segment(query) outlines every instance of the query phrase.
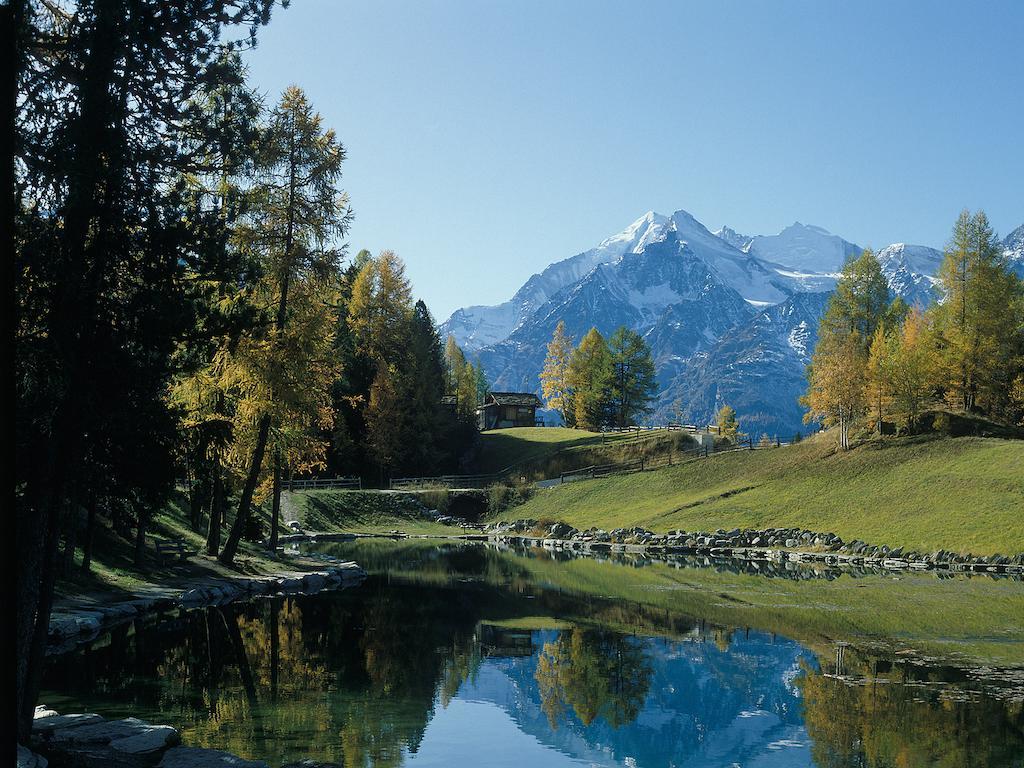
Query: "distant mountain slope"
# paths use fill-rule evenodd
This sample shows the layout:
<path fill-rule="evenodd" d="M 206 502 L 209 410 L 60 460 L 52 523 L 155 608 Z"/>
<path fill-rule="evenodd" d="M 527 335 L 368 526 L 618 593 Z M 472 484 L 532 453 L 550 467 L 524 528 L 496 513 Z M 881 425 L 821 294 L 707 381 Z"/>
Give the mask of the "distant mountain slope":
<path fill-rule="evenodd" d="M 781 304 L 763 309 L 746 323 L 737 326 L 722 336 L 710 349 L 695 356 L 659 397 L 658 404 L 659 413 L 666 417 L 674 411 L 674 403 L 678 398 L 686 423 L 705 423 L 724 402 L 733 406 L 742 417 L 743 429 L 757 437 L 763 432 L 786 439 L 801 427 L 803 410 L 796 400 L 806 389 L 805 370 L 816 343 L 819 324 L 828 302 L 829 293 L 797 293 Z"/>
<path fill-rule="evenodd" d="M 844 261 L 862 252 L 860 246 L 819 227 L 795 223 L 776 235 L 746 236 L 725 226 L 713 233 L 689 213 L 681 209 L 668 217 L 649 212 L 590 250 L 554 264 L 528 280 L 509 302 L 493 307 L 470 307 L 457 311 L 440 329 L 453 335 L 473 359 L 481 361 L 495 389 L 540 392 L 539 375 L 553 330 L 561 319 L 577 341 L 593 326 L 607 335 L 623 324 L 644 335 L 653 352 L 658 374 L 657 420 L 667 419 L 679 403 L 690 421 L 710 420 L 718 403 L 730 402 L 755 429 L 785 435 L 801 428 L 802 410 L 795 399 L 805 389 L 804 370 L 815 343 L 818 321 Z M 897 242 L 877 252 L 891 291 L 911 304 L 926 305 L 938 296 L 935 277 L 943 257 L 940 250 Z M 1024 276 L 1024 230 L 1022 226 L 1005 239 L 1004 247 L 1014 269 Z"/>
<path fill-rule="evenodd" d="M 1024 225 L 1021 225 L 1011 232 L 1003 241 L 1004 252 L 1009 262 L 1011 269 L 1020 277 L 1024 280 Z"/>
<path fill-rule="evenodd" d="M 529 316 L 563 288 L 578 281 L 599 265 L 614 261 L 626 253 L 639 252 L 649 243 L 661 237 L 668 222 L 668 218 L 649 211 L 621 232 L 606 239 L 594 248 L 553 264 L 529 278 L 510 300 L 496 306 L 472 306 L 457 310 L 440 328 L 442 338 L 452 334 L 464 351 L 470 352 L 505 339 Z"/>
<path fill-rule="evenodd" d="M 783 265 L 797 271 L 816 274 L 838 273 L 846 260 L 861 253 L 862 248 L 820 227 L 805 225 L 797 222 L 775 235 L 761 235 L 751 238 L 747 246 L 750 253 L 763 260 Z"/>
<path fill-rule="evenodd" d="M 580 281 L 558 293 L 538 309 L 505 340 L 479 351 L 477 356 L 496 389 L 537 391 L 547 345 L 558 322 L 564 320 L 567 332 L 578 341 L 592 326 L 607 335 L 622 324 L 642 332 L 659 329 L 652 347 L 655 356 L 663 361 L 675 358 L 682 362 L 699 349 L 704 348 L 751 312 L 750 307 L 737 292 L 725 286 L 703 260 L 699 259 L 687 243 L 681 243 L 674 232 L 667 232 L 665 239 L 647 245 L 639 254 L 628 254 L 615 263 L 600 265 Z"/>

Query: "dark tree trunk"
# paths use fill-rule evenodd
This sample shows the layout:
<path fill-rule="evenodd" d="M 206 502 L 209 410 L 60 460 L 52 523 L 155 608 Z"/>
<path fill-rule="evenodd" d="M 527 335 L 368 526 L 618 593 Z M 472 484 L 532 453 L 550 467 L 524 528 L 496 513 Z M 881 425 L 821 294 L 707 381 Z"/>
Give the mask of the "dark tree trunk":
<path fill-rule="evenodd" d="M 243 533 L 247 524 L 252 500 L 257 484 L 269 435 L 270 421 L 271 416 L 267 414 L 262 417 L 260 423 L 249 471 L 242 492 L 236 516 L 224 547 L 218 559 L 225 565 L 232 565 Z"/>
<path fill-rule="evenodd" d="M 145 537 L 149 514 L 148 508 L 140 504 L 136 509 L 137 519 L 136 534 L 134 552 L 134 565 L 137 567 L 142 567 L 145 561 Z"/>
<path fill-rule="evenodd" d="M 278 542 L 278 530 L 280 519 L 281 483 L 281 455 L 280 448 L 276 448 L 274 455 L 273 480 L 273 491 L 272 506 L 271 529 L 269 539 L 269 548 L 272 553 L 276 553 Z"/>
<path fill-rule="evenodd" d="M 74 563 L 74 556 L 76 548 L 76 527 L 73 520 L 72 520 L 66 530 L 64 538 L 64 548 L 60 568 L 60 573 L 62 577 L 66 577 L 70 575 L 73 569 Z"/>
<path fill-rule="evenodd" d="M 81 567 L 84 572 L 89 572 L 91 567 L 92 551 L 95 523 L 97 508 L 97 502 L 96 493 L 90 495 L 87 505 L 87 511 L 86 524 L 82 544 L 83 558 Z"/>
<path fill-rule="evenodd" d="M 218 460 L 214 466 L 213 490 L 209 523 L 206 544 L 206 551 L 208 555 L 216 557 L 220 546 L 220 536 L 223 518 L 224 502 L 224 484 L 222 471 Z"/>

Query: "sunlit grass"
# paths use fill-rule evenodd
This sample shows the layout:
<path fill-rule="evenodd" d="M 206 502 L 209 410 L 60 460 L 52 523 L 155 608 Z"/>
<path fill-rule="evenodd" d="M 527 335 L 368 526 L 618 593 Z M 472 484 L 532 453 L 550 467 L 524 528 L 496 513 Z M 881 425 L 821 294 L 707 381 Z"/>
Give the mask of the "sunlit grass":
<path fill-rule="evenodd" d="M 1016 553 L 1024 549 L 1024 442 L 991 438 L 929 438 L 873 440 L 848 452 L 837 452 L 827 434 L 792 447 L 725 454 L 659 470 L 568 484 L 538 493 L 505 516 L 560 519 L 579 528 L 643 526 L 660 532 L 672 529 L 699 530 L 740 527 L 802 527 L 882 544 L 932 551 L 940 548 L 977 554 Z"/>

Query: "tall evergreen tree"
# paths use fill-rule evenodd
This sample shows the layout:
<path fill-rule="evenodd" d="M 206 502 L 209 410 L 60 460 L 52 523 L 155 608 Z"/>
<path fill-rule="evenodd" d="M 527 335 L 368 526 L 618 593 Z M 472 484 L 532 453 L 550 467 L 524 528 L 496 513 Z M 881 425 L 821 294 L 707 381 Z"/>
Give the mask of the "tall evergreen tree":
<path fill-rule="evenodd" d="M 657 389 L 654 364 L 649 347 L 640 335 L 622 325 L 613 333 L 608 342 L 614 374 L 611 389 L 611 407 L 618 427 L 634 426 L 639 418 L 651 412 L 651 403 Z"/>
<path fill-rule="evenodd" d="M 576 426 L 583 429 L 597 429 L 611 423 L 613 419 L 610 410 L 613 375 L 612 358 L 606 341 L 596 328 L 591 328 L 574 351 L 570 360 L 568 380 L 573 393 L 575 421 Z"/>
<path fill-rule="evenodd" d="M 172 353 L 176 341 L 193 328 L 192 311 L 181 277 L 188 256 L 183 190 L 176 180 L 200 152 L 180 133 L 193 97 L 224 48 L 235 45 L 221 30 L 236 23 L 254 29 L 268 20 L 273 0 L 215 0 L 186 7 L 149 0 L 79 0 L 71 12 L 56 3 L 14 4 L 22 13 L 16 36 L 17 121 L 14 251 L 16 307 L 17 478 L 18 564 L 16 699 L 19 739 L 27 741 L 41 672 L 63 518 L 95 489 L 109 488 L 143 515 L 147 505 L 132 500 L 157 500 L 171 488 L 174 421 L 162 396 L 173 370 Z"/>
<path fill-rule="evenodd" d="M 1005 257 L 985 214 L 980 211 L 973 215 L 965 210 L 959 215 L 938 276 L 945 298 L 933 311 L 946 389 L 951 403 L 966 411 L 977 409 L 996 415 L 1006 409 L 1013 380 L 1021 369 L 1020 358 L 1024 348 L 1024 316 L 1021 281 L 1008 269 Z"/>
<path fill-rule="evenodd" d="M 271 116 L 260 150 L 259 180 L 248 226 L 240 232 L 241 245 L 258 254 L 263 262 L 273 310 L 265 338 L 259 341 L 267 348 L 264 384 L 254 409 L 254 432 L 235 518 L 219 559 L 226 564 L 232 563 L 242 535 L 248 525 L 252 500 L 258 484 L 271 429 L 282 426 L 274 423 L 274 410 L 290 384 L 280 362 L 288 357 L 289 316 L 296 311 L 309 311 L 309 307 L 290 301 L 290 292 L 303 287 L 302 300 L 320 302 L 316 288 L 334 289 L 337 285 L 340 254 L 331 244 L 346 233 L 352 217 L 347 197 L 336 188 L 345 154 L 332 129 L 323 130 L 322 121 L 299 87 L 288 87 Z"/>
<path fill-rule="evenodd" d="M 878 328 L 890 314 L 888 286 L 877 259 L 870 250 L 865 250 L 861 256 L 846 263 L 821 322 L 818 342 L 808 370 L 809 391 L 800 400 L 809 409 L 804 420 L 820 418 L 826 426 L 837 426 L 840 447 L 849 448 L 851 427 L 862 417 L 867 404 L 867 373 L 870 348 Z"/>

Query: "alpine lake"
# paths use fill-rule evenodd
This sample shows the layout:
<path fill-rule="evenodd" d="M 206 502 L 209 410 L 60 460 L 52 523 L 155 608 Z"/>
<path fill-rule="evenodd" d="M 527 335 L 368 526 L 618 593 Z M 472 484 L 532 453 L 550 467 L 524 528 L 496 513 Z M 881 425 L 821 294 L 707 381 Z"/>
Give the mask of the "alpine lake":
<path fill-rule="evenodd" d="M 839 570 L 796 565 L 756 573 L 740 562 L 685 558 L 659 560 L 637 556 L 577 557 L 539 547 L 507 548 L 472 542 L 380 538 L 304 546 L 360 563 L 369 575 L 360 585 L 339 591 L 259 600 L 155 615 L 116 627 L 87 644 L 50 657 L 40 701 L 62 712 L 97 712 L 109 718 L 136 717 L 177 727 L 186 745 L 216 748 L 275 766 L 305 758 L 347 766 L 575 766 L 800 767 L 1024 766 L 1024 582 L 1010 578 Z"/>

